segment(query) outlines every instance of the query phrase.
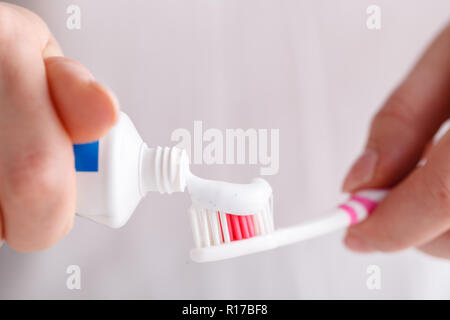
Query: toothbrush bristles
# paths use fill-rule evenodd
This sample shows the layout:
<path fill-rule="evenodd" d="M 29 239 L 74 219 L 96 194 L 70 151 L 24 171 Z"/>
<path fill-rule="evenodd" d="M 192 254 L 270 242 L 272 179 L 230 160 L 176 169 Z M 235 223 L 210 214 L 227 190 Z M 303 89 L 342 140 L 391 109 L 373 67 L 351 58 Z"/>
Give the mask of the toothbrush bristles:
<path fill-rule="evenodd" d="M 273 217 L 270 206 L 267 206 L 263 209 L 257 212 L 246 215 L 228 213 L 206 209 L 192 204 L 191 213 L 192 229 L 196 246 L 200 248 L 219 245 L 236 241 L 244 240 L 269 233 L 273 231 Z"/>

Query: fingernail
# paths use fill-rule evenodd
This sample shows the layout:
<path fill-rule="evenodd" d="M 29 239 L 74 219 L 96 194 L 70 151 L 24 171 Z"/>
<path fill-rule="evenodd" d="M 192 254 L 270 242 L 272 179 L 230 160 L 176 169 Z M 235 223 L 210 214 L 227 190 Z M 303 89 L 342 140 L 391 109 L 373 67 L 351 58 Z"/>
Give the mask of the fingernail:
<path fill-rule="evenodd" d="M 92 81 L 91 83 L 95 89 L 103 93 L 109 97 L 112 103 L 117 111 L 120 109 L 120 104 L 116 94 L 115 94 L 113 90 L 112 90 L 108 87 L 107 86 L 96 81 Z"/>
<path fill-rule="evenodd" d="M 378 154 L 375 150 L 368 148 L 364 152 L 357 160 L 353 165 L 344 182 L 343 187 L 344 192 L 350 192 L 367 183 L 371 181 L 373 177 L 377 163 L 378 159 Z"/>
<path fill-rule="evenodd" d="M 353 232 L 349 231 L 346 236 L 344 240 L 345 245 L 350 249 L 357 252 L 366 253 L 374 251 L 366 241 L 359 235 Z"/>

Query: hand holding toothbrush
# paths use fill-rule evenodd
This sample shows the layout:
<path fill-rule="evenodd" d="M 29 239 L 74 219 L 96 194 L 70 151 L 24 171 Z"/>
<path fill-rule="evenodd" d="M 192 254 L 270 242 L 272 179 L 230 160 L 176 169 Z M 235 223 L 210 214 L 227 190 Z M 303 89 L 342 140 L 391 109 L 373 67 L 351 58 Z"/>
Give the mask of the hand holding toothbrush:
<path fill-rule="evenodd" d="M 392 189 L 367 220 L 349 228 L 345 241 L 348 247 L 359 252 L 382 251 L 387 252 L 416 247 L 429 254 L 450 259 L 450 131 L 446 132 L 436 144 L 432 146 L 432 139 L 441 125 L 450 118 L 450 26 L 448 25 L 437 38 L 436 38 L 407 77 L 392 94 L 373 120 L 365 151 L 355 163 L 345 181 L 343 187 L 344 191 L 353 192 L 368 188 L 392 187 Z M 421 158 L 426 158 L 425 165 L 416 167 Z"/>

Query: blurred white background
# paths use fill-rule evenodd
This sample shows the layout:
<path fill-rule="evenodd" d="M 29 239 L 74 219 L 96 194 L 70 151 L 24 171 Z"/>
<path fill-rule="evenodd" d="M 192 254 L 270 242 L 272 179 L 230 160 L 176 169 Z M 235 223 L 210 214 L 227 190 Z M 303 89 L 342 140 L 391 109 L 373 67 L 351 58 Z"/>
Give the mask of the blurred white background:
<path fill-rule="evenodd" d="M 23 1 L 14 2 L 36 12 L 47 22 L 66 55 L 78 59 L 89 67 L 96 77 L 117 92 L 123 110 L 132 118 L 147 145 L 171 145 L 170 136 L 176 128 L 186 128 L 192 132 L 194 120 L 202 120 L 205 128 L 280 128 L 280 168 L 278 174 L 266 177 L 274 189 L 276 226 L 287 226 L 313 217 L 341 201 L 340 185 L 347 170 L 362 148 L 371 117 L 389 93 L 402 78 L 432 38 L 448 22 L 450 5 L 449 0 L 376 0 L 303 1 L 235 0 L 113 0 L 53 0 Z M 78 217 L 71 233 L 56 246 L 43 252 L 22 254 L 13 251 L 5 245 L 0 250 L 0 298 L 173 298 L 177 299 L 306 298 L 450 298 L 450 262 L 425 256 L 414 250 L 392 254 L 359 255 L 349 252 L 342 244 L 343 232 L 273 251 L 218 263 L 196 264 L 189 261 L 188 253 L 193 244 L 187 212 L 190 202 L 187 194 L 165 195 L 151 194 L 142 202 L 128 224 L 120 230 L 112 230 Z M 245 182 L 259 174 L 259 165 L 193 165 L 192 171 L 207 177 Z M 71 3 L 81 7 L 81 30 L 66 29 L 66 9 Z M 368 30 L 366 9 L 371 3 L 381 7 L 381 30 Z M 66 268 L 73 264 L 81 266 L 81 290 L 68 290 Z M 368 290 L 366 268 L 375 264 L 381 269 L 381 290 Z"/>

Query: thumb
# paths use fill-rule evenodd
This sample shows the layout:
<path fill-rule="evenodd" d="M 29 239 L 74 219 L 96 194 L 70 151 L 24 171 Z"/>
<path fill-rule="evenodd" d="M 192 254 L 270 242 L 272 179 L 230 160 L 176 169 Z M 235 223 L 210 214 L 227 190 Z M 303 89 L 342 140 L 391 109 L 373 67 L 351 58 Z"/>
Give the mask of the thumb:
<path fill-rule="evenodd" d="M 95 81 L 92 75 L 87 68 L 75 60 L 63 57 L 50 57 L 45 59 L 46 70 L 49 90 L 57 113 L 68 134 L 74 143 L 84 143 L 96 140 L 103 136 L 117 120 L 119 107 L 118 102 L 114 94 L 104 86 Z"/>
<path fill-rule="evenodd" d="M 347 192 L 352 192 L 364 188 L 389 187 L 394 185 L 408 175 L 418 162 L 426 145 L 436 132 L 441 124 L 449 117 L 450 92 L 448 89 L 450 85 L 450 59 L 448 59 L 448 49 L 450 37 L 450 27 L 447 27 L 434 41 L 402 84 L 398 87 L 373 119 L 369 136 L 365 151 L 355 163 L 344 181 L 343 190 Z"/>

